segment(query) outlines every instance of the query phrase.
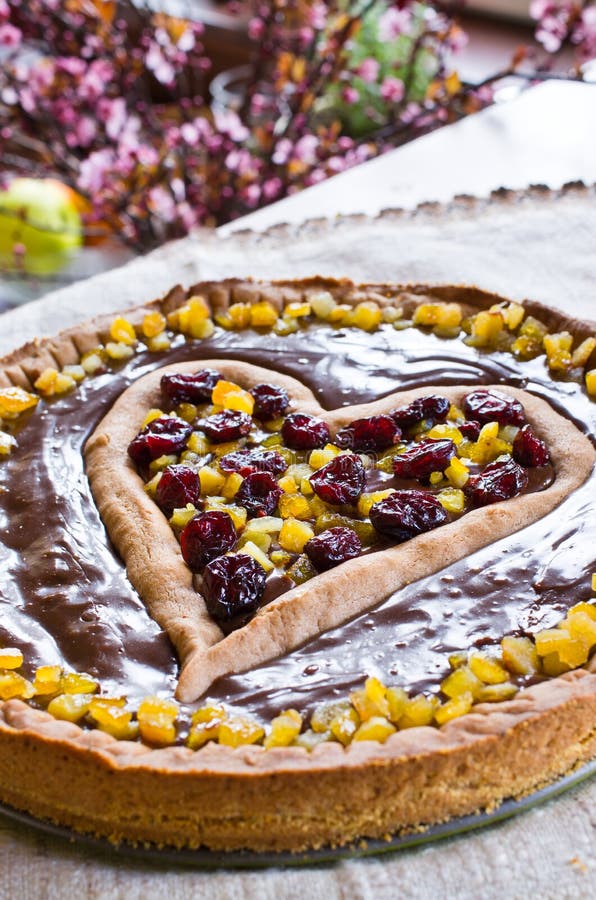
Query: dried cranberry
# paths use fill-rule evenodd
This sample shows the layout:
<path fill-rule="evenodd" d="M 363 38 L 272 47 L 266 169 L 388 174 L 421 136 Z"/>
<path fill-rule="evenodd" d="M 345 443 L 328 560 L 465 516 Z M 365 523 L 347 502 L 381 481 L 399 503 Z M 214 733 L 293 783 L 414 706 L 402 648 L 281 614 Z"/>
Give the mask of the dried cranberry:
<path fill-rule="evenodd" d="M 250 391 L 255 401 L 254 415 L 261 419 L 266 420 L 274 419 L 283 415 L 289 406 L 289 398 L 287 392 L 284 388 L 274 385 L 265 383 L 261 383 L 254 386 Z"/>
<path fill-rule="evenodd" d="M 350 454 L 343 454 L 336 457 L 313 474 L 310 478 L 310 483 L 314 491 L 324 502 L 336 505 L 356 502 L 364 489 L 366 476 L 362 461 L 358 456 Z"/>
<path fill-rule="evenodd" d="M 212 391 L 216 384 L 222 377 L 220 373 L 212 369 L 205 369 L 193 374 L 185 374 L 177 373 L 163 375 L 161 379 L 161 389 L 163 397 L 173 406 L 177 405 L 183 402 L 197 404 L 211 400 Z"/>
<path fill-rule="evenodd" d="M 281 475 L 287 468 L 288 464 L 280 454 L 274 451 L 255 447 L 255 448 L 236 450 L 220 458 L 219 463 L 220 469 L 227 473 L 238 472 L 244 477 L 256 471 L 268 472 L 275 476 Z"/>
<path fill-rule="evenodd" d="M 377 531 L 390 536 L 400 542 L 405 541 L 417 535 L 431 530 L 445 523 L 448 518 L 447 513 L 437 498 L 432 494 L 417 490 L 404 490 L 395 492 L 372 506 L 370 513 L 370 520 Z"/>
<path fill-rule="evenodd" d="M 266 576 L 262 567 L 253 557 L 246 554 L 236 554 L 215 559 L 206 566 L 203 573 L 203 594 L 208 612 L 218 622 L 229 622 L 239 616 L 245 616 L 255 611 L 264 592 L 266 584 Z"/>
<path fill-rule="evenodd" d="M 430 395 L 425 397 L 416 399 L 406 407 L 396 409 L 389 414 L 399 427 L 403 429 L 414 425 L 427 418 L 437 421 L 445 419 L 450 408 L 450 403 L 447 398 L 436 395 Z"/>
<path fill-rule="evenodd" d="M 433 471 L 443 471 L 449 464 L 456 451 L 455 445 L 451 439 L 424 439 L 393 458 L 393 469 L 396 477 L 426 479 Z"/>
<path fill-rule="evenodd" d="M 237 533 L 231 517 L 225 511 L 213 510 L 198 514 L 185 526 L 180 535 L 181 550 L 183 559 L 193 572 L 201 572 L 208 563 L 234 548 L 237 540 Z"/>
<path fill-rule="evenodd" d="M 232 410 L 224 410 L 200 421 L 199 425 L 209 440 L 214 443 L 222 443 L 235 440 L 249 433 L 252 425 L 252 420 L 251 416 L 243 412 Z"/>
<path fill-rule="evenodd" d="M 397 443 L 401 436 L 401 430 L 393 419 L 387 415 L 379 415 L 353 421 L 339 431 L 335 438 L 335 443 L 342 448 L 349 448 L 359 452 L 383 450 Z"/>
<path fill-rule="evenodd" d="M 461 433 L 467 440 L 476 441 L 480 435 L 481 427 L 480 423 L 474 420 L 472 420 L 462 423 L 457 426 Z"/>
<path fill-rule="evenodd" d="M 164 455 L 178 453 L 183 450 L 192 432 L 192 426 L 184 420 L 176 417 L 163 416 L 151 421 L 131 442 L 128 447 L 128 454 L 138 466 L 146 466 L 152 461 Z"/>
<path fill-rule="evenodd" d="M 463 408 L 467 417 L 474 419 L 483 424 L 494 421 L 502 425 L 510 424 L 520 426 L 526 421 L 522 404 L 516 399 L 495 391 L 479 390 L 471 393 L 464 397 Z"/>
<path fill-rule="evenodd" d="M 188 466 L 181 464 L 166 466 L 163 471 L 156 490 L 156 500 L 158 505 L 167 516 L 171 516 L 174 509 L 183 507 L 190 503 L 196 506 L 200 496 L 200 484 L 199 477 L 196 471 Z"/>
<path fill-rule="evenodd" d="M 512 458 L 502 461 L 498 461 L 490 464 L 479 474 L 470 476 L 464 488 L 464 492 L 476 506 L 484 506 L 496 502 L 507 500 L 517 495 L 527 486 L 528 476 L 524 469 L 517 463 Z"/>
<path fill-rule="evenodd" d="M 249 518 L 271 515 L 276 507 L 282 492 L 272 475 L 267 472 L 253 472 L 244 479 L 234 498 L 236 502 L 243 506 L 247 511 Z"/>
<path fill-rule="evenodd" d="M 285 417 L 281 432 L 283 440 L 289 448 L 299 450 L 308 450 L 322 447 L 331 439 L 328 425 L 322 420 L 307 414 L 295 413 Z"/>
<path fill-rule="evenodd" d="M 326 530 L 319 535 L 309 540 L 305 546 L 305 553 L 318 571 L 325 571 L 360 555 L 362 548 L 361 542 L 356 532 L 349 528 L 338 526 Z"/>
<path fill-rule="evenodd" d="M 545 443 L 536 436 L 529 425 L 525 425 L 517 434 L 514 440 L 512 450 L 512 455 L 515 460 L 523 466 L 528 467 L 538 467 L 546 465 L 550 462 L 550 453 Z"/>

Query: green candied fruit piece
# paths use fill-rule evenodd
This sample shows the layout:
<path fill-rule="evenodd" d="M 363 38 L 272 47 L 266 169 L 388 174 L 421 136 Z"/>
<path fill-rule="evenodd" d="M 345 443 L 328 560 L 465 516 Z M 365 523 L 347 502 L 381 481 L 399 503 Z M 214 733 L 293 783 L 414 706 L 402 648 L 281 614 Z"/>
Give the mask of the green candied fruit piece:
<path fill-rule="evenodd" d="M 385 473 L 393 474 L 393 460 L 402 453 L 406 448 L 406 444 L 399 444 L 390 448 L 382 453 L 377 460 L 375 468 Z"/>
<path fill-rule="evenodd" d="M 296 585 L 303 584 L 318 574 L 316 569 L 306 555 L 300 555 L 287 571 L 287 575 L 292 579 Z"/>
<path fill-rule="evenodd" d="M 345 527 L 350 529 L 358 535 L 363 546 L 370 546 L 378 541 L 378 534 L 370 522 L 363 521 L 344 516 L 338 513 L 328 512 L 318 516 L 315 523 L 315 532 L 318 534 L 333 527 Z"/>

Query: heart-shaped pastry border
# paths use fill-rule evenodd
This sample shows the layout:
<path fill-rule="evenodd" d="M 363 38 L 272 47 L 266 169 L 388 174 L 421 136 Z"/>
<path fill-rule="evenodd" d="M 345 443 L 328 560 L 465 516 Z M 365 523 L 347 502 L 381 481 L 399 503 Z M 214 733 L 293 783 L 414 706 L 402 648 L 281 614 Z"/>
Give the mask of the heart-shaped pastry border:
<path fill-rule="evenodd" d="M 202 367 L 214 368 L 226 378 L 248 389 L 265 380 L 285 387 L 291 397 L 291 409 L 320 416 L 328 422 L 332 435 L 351 421 L 407 405 L 417 397 L 439 392 L 457 405 L 472 386 L 431 387 L 394 393 L 374 402 L 329 411 L 322 408 L 310 390 L 297 380 L 248 363 L 231 360 L 210 359 L 164 367 L 139 379 L 124 392 L 96 428 L 85 448 L 87 472 L 95 499 L 111 539 L 126 564 L 128 576 L 156 620 L 169 635 L 180 656 L 182 667 L 176 696 L 186 703 L 199 699 L 219 676 L 245 671 L 287 652 L 382 602 L 389 594 L 521 529 L 549 513 L 590 475 L 596 456 L 590 441 L 545 402 L 522 390 L 496 385 L 485 386 L 517 398 L 523 405 L 529 422 L 549 446 L 556 476 L 553 484 L 544 490 L 472 511 L 453 522 L 401 544 L 353 559 L 285 593 L 260 610 L 248 624 L 225 637 L 209 615 L 201 596 L 194 590 L 192 575 L 182 560 L 179 545 L 164 515 L 143 490 L 143 483 L 127 454 L 127 446 L 138 432 L 147 410 L 160 404 L 159 382 L 163 374 L 175 372 L 191 373 Z"/>

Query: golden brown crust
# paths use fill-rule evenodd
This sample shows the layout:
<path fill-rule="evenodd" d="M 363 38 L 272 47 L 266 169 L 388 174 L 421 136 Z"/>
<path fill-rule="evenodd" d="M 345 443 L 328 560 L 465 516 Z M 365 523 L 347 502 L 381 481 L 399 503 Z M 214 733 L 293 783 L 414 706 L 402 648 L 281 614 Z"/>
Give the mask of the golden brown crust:
<path fill-rule="evenodd" d="M 253 746 L 234 749 L 212 744 L 195 753 L 183 747 L 155 750 L 57 720 L 16 700 L 0 703 L 0 797 L 2 801 L 77 829 L 118 840 L 149 841 L 183 847 L 205 845 L 215 849 L 295 850 L 412 828 L 494 805 L 506 797 L 520 795 L 573 768 L 596 754 L 596 663 L 595 659 L 585 668 L 523 690 L 514 700 L 493 705 L 485 704 L 440 728 L 417 728 L 396 733 L 383 744 L 364 742 L 344 748 L 337 744 L 322 744 L 310 754 L 298 747 L 269 750 Z M 266 298 L 278 303 L 301 298 L 315 290 L 328 289 L 342 302 L 355 303 L 374 294 L 379 303 L 403 302 L 406 309 L 429 298 L 461 301 L 472 309 L 485 308 L 504 298 L 468 287 L 409 285 L 356 286 L 346 281 L 316 279 L 263 285 L 239 280 L 195 285 L 189 293 L 178 287 L 156 306 L 166 312 L 181 305 L 190 293 L 201 293 L 219 310 L 236 301 Z M 0 361 L 0 385 L 14 383 L 29 387 L 45 366 L 74 362 L 79 354 L 106 339 L 111 319 L 106 317 L 47 340 L 29 344 Z M 581 339 L 595 329 L 586 322 L 577 322 L 539 304 L 527 303 L 525 308 L 545 321 L 551 330 L 567 329 Z M 553 448 L 549 422 L 523 397 L 531 419 Z M 558 490 L 570 475 L 556 460 Z M 489 510 L 499 521 L 508 504 Z M 137 322 L 149 306 L 129 314 Z M 582 468 L 589 457 L 582 453 Z"/>

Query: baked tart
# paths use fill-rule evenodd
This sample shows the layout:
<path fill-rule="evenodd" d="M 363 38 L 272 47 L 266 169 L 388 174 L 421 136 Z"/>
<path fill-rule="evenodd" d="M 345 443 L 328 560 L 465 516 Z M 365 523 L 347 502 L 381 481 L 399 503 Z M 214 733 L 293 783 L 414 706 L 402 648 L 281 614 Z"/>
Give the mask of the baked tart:
<path fill-rule="evenodd" d="M 268 283 L 233 280 L 176 288 L 160 301 L 29 344 L 0 361 L 0 604 L 0 802 L 39 817 L 108 839 L 190 848 L 296 851 L 423 828 L 531 792 L 596 755 L 596 624 L 593 497 L 595 484 L 596 364 L 594 325 L 571 320 L 537 303 L 519 304 L 472 288 L 386 285 L 315 279 Z"/>

